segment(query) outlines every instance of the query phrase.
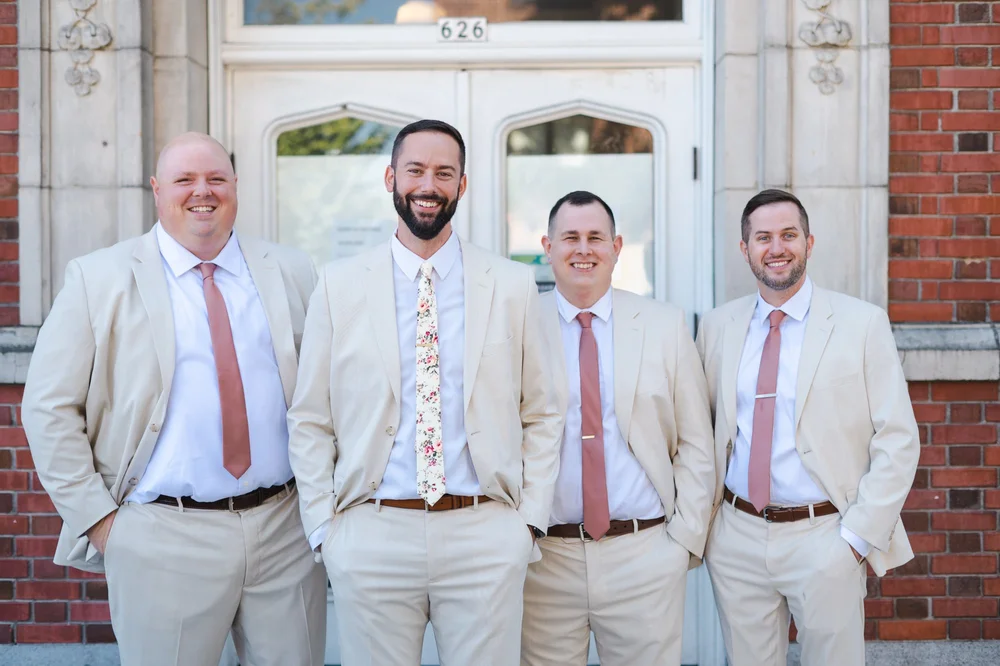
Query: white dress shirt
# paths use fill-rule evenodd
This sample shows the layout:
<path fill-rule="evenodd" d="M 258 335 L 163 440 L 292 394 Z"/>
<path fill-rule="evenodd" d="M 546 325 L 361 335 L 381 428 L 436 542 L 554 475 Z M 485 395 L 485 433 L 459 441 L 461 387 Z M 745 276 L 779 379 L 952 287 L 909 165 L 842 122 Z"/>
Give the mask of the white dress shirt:
<path fill-rule="evenodd" d="M 803 465 L 795 445 L 795 413 L 798 370 L 813 291 L 812 281 L 807 276 L 802 288 L 779 308 L 769 305 L 759 293 L 755 310 L 749 326 L 740 361 L 737 382 L 737 435 L 726 476 L 726 487 L 740 498 L 749 498 L 749 466 L 755 398 L 763 346 L 770 329 L 769 314 L 778 308 L 786 315 L 780 326 L 781 334 L 771 456 L 771 505 L 800 506 L 828 501 L 829 497 L 815 482 Z M 841 534 L 863 557 L 868 554 L 871 545 L 841 525 Z"/>
<path fill-rule="evenodd" d="M 163 263 L 174 323 L 175 367 L 164 423 L 144 475 L 127 500 L 145 504 L 161 494 L 176 497 L 189 496 L 198 501 L 213 501 L 288 482 L 292 478 L 287 449 L 286 403 L 265 312 L 234 232 L 213 263 L 217 265 L 214 277 L 228 311 L 247 407 L 252 465 L 240 479 L 235 478 L 223 467 L 221 404 L 201 274 L 197 267 L 202 262 L 168 234 L 158 222 L 155 232 Z"/>
<path fill-rule="evenodd" d="M 586 311 L 593 313 L 592 328 L 598 350 L 603 436 L 610 520 L 648 519 L 663 516 L 664 510 L 658 494 L 638 461 L 630 450 L 620 430 L 615 411 L 612 289 Z M 555 491 L 550 526 L 560 524 L 577 524 L 583 522 L 582 467 L 582 423 L 579 350 L 582 327 L 576 317 L 582 310 L 574 306 L 556 290 L 556 296 L 565 359 L 569 396 L 560 457 L 560 469 Z"/>
<path fill-rule="evenodd" d="M 442 437 L 446 492 L 453 495 L 473 496 L 482 494 L 469 451 L 464 421 L 464 358 L 465 338 L 464 275 L 460 242 L 453 231 L 445 244 L 427 260 L 434 268 L 432 276 L 438 312 L 439 364 L 441 392 Z M 394 266 L 393 274 L 400 367 L 400 420 L 384 475 L 374 497 L 380 499 L 419 499 L 416 481 L 416 341 L 418 278 L 423 259 L 407 249 L 394 234 L 390 242 Z"/>

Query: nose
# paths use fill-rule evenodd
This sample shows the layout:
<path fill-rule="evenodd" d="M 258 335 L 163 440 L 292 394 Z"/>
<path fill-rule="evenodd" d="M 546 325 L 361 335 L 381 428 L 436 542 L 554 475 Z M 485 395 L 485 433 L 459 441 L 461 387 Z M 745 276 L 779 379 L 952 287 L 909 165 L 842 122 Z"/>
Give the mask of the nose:
<path fill-rule="evenodd" d="M 207 180 L 203 178 L 198 178 L 195 183 L 194 194 L 198 196 L 208 196 L 211 192 Z"/>
<path fill-rule="evenodd" d="M 784 252 L 784 246 L 782 240 L 779 236 L 774 236 L 770 242 L 768 250 L 769 254 L 774 255 L 782 255 Z"/>

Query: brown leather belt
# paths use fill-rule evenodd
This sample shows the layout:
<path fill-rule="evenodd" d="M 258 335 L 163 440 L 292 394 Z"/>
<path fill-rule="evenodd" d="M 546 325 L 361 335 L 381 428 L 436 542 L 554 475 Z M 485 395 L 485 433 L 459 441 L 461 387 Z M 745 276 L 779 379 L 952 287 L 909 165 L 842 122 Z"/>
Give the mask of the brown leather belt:
<path fill-rule="evenodd" d="M 265 488 L 261 488 L 242 495 L 222 499 L 210 502 L 200 502 L 188 497 L 176 497 L 161 495 L 151 501 L 155 503 L 193 509 L 239 511 L 255 508 L 284 490 L 293 488 L 295 484 L 294 478 L 285 484 Z"/>
<path fill-rule="evenodd" d="M 379 503 L 383 506 L 397 508 L 426 511 L 444 511 L 469 507 L 492 500 L 487 496 L 459 496 L 444 494 L 434 505 L 430 505 L 421 499 L 369 499 L 366 503 Z"/>
<path fill-rule="evenodd" d="M 724 501 L 732 504 L 737 509 L 746 513 L 762 518 L 768 522 L 780 523 L 797 521 L 810 518 L 809 506 L 791 507 L 767 506 L 759 513 L 750 502 L 736 496 L 726 487 L 724 493 Z M 813 509 L 812 514 L 815 518 L 837 513 L 838 509 L 829 500 L 811 505 Z"/>
<path fill-rule="evenodd" d="M 610 526 L 603 538 L 611 537 L 638 532 L 665 522 L 665 516 L 652 519 L 628 520 L 616 520 L 610 521 Z M 593 540 L 591 536 L 587 533 L 582 524 L 562 524 L 549 527 L 545 536 L 565 538 L 579 538 L 584 541 Z"/>

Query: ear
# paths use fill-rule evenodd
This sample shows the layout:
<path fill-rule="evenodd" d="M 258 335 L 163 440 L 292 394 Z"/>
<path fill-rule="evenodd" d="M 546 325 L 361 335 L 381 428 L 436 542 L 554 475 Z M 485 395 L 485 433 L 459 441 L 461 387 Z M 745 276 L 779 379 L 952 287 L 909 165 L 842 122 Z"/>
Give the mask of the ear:
<path fill-rule="evenodd" d="M 623 246 L 623 237 L 617 234 L 613 241 L 613 248 L 616 260 L 616 262 L 619 257 Z"/>
<path fill-rule="evenodd" d="M 541 244 L 546 257 L 551 265 L 551 248 L 552 246 L 551 241 L 547 235 L 543 235 L 541 238 Z"/>
<path fill-rule="evenodd" d="M 159 188 L 158 183 L 155 176 L 150 176 L 150 182 L 151 188 L 154 196 L 154 200 L 158 202 L 158 194 Z"/>
<path fill-rule="evenodd" d="M 748 265 L 749 263 L 750 265 L 749 250 L 747 243 L 741 240 L 740 243 L 740 249 L 743 256 Z"/>
<path fill-rule="evenodd" d="M 807 238 L 806 259 L 811 258 L 811 255 L 814 243 L 815 238 L 811 233 Z"/>
<path fill-rule="evenodd" d="M 458 194 L 459 201 L 463 196 L 467 188 L 467 174 L 462 173 L 464 174 L 461 176 Z"/>
<path fill-rule="evenodd" d="M 394 181 L 395 177 L 394 170 L 393 166 L 391 164 L 386 167 L 386 170 L 384 176 L 384 181 L 385 187 L 387 192 L 393 192 L 394 188 Z"/>

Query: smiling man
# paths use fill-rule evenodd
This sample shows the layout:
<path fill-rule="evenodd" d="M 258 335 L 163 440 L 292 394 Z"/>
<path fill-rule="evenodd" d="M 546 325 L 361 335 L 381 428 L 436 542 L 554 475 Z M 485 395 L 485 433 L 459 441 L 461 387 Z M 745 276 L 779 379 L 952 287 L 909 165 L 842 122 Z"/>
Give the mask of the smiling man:
<path fill-rule="evenodd" d="M 418 666 L 427 622 L 431 621 L 443 666 L 515 666 L 519 657 L 523 581 L 535 538 L 547 524 L 557 467 L 560 419 L 552 396 L 538 320 L 538 293 L 529 268 L 489 253 L 458 238 L 450 221 L 466 189 L 464 140 L 456 129 L 442 121 L 422 120 L 403 128 L 396 138 L 384 181 L 398 215 L 397 230 L 389 241 L 355 258 L 324 266 L 307 317 L 297 389 L 289 415 L 291 463 L 300 489 L 303 520 L 311 544 L 322 553 L 335 596 L 343 665 Z"/>
<path fill-rule="evenodd" d="M 307 300 L 316 275 L 306 254 L 236 234 L 237 180 L 225 148 L 205 134 L 189 133 L 172 140 L 161 152 L 152 186 L 160 220 L 148 234 L 70 261 L 64 285 L 40 331 L 28 373 L 22 409 L 25 430 L 39 476 L 64 521 L 54 562 L 106 574 L 112 621 L 123 664 L 216 666 L 230 632 L 243 665 L 323 665 L 326 606 L 324 577 L 304 538 L 287 451 L 286 410 L 295 387 L 298 340 L 303 328 Z"/>
<path fill-rule="evenodd" d="M 561 412 L 566 414 L 555 497 L 546 535 L 540 542 L 543 557 L 530 565 L 525 588 L 522 658 L 523 666 L 585 666 L 592 631 L 604 666 L 680 665 L 686 575 L 689 565 L 701 556 L 708 529 L 715 476 L 711 419 L 705 378 L 681 309 L 610 286 L 622 245 L 610 207 L 597 195 L 577 190 L 554 204 L 542 245 L 554 272 L 556 289 L 541 298 L 550 367 Z"/>
<path fill-rule="evenodd" d="M 765 190 L 754 196 L 743 209 L 741 251 L 757 281 L 758 293 L 725 304 L 706 315 L 697 336 L 714 408 L 718 476 L 714 518 L 705 555 L 720 614 L 729 663 L 738 666 L 785 666 L 790 616 L 794 618 L 804 666 L 864 664 L 864 599 L 866 592 L 866 561 L 879 576 L 913 557 L 899 514 L 915 475 L 920 443 L 907 387 L 886 313 L 874 305 L 813 285 L 805 270 L 814 245 L 805 208 L 793 194 L 778 190 Z"/>

